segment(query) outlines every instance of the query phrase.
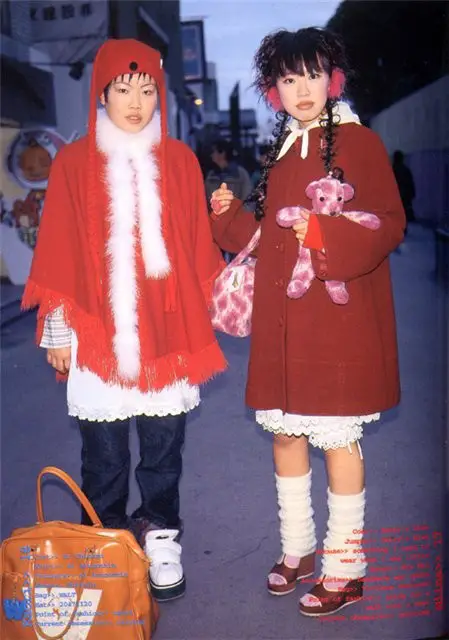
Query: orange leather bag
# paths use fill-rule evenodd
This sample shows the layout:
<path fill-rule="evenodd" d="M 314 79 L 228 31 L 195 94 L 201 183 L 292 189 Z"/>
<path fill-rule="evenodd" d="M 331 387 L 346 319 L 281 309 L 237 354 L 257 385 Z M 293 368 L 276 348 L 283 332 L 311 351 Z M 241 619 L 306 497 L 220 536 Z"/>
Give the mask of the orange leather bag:
<path fill-rule="evenodd" d="M 133 535 L 126 530 L 104 529 L 90 502 L 70 476 L 56 467 L 45 467 L 40 473 L 37 480 L 37 523 L 33 526 L 17 529 L 1 544 L 0 639 L 8 640 L 149 640 L 156 625 L 159 613 L 157 604 L 150 596 L 148 574 L 149 562 Z M 42 507 L 41 482 L 44 474 L 52 474 L 65 482 L 77 497 L 92 520 L 93 526 L 80 525 L 59 521 L 45 522 Z"/>

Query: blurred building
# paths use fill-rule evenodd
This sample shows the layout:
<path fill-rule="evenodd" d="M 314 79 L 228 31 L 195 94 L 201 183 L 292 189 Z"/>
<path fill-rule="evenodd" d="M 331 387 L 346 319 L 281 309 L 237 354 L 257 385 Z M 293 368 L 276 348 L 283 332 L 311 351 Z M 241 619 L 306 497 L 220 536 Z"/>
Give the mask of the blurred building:
<path fill-rule="evenodd" d="M 233 146 L 241 156 L 254 156 L 257 127 L 256 112 L 251 109 L 240 109 L 239 98 L 239 87 L 237 82 L 229 99 L 229 110 L 219 110 L 218 85 L 216 77 L 216 64 L 207 60 L 205 45 L 203 19 L 193 19 L 182 22 L 182 37 L 184 80 L 186 93 L 193 107 L 191 126 L 191 144 L 196 150 L 204 170 L 210 162 L 209 158 L 210 146 L 215 138 L 224 138 L 233 142 Z"/>
<path fill-rule="evenodd" d="M 449 98 L 449 0 L 430 1 L 420 0 L 409 2 L 373 0 L 369 2 L 358 2 L 343 0 L 327 26 L 340 35 L 344 41 L 349 59 L 355 72 L 348 82 L 349 94 L 362 121 L 379 133 L 390 154 L 397 150 L 402 151 L 412 172 L 416 189 L 416 196 L 413 204 L 417 219 L 430 224 L 449 227 L 449 127 L 447 113 Z"/>
<path fill-rule="evenodd" d="M 200 156 L 208 142 L 209 138 L 214 136 L 214 132 L 219 120 L 218 109 L 218 91 L 216 77 L 216 68 L 215 63 L 206 61 L 204 33 L 204 25 L 202 20 L 191 20 L 182 22 L 183 75 L 186 99 L 189 105 L 190 121 L 190 144 Z"/>
<path fill-rule="evenodd" d="M 13 6 L 7 1 L 1 3 L 1 19 L 0 23 L 1 35 L 0 45 L 2 77 L 1 126 L 17 128 L 24 126 L 40 124 L 50 126 L 57 125 L 53 74 L 45 69 L 49 62 L 48 55 L 31 46 L 32 38 L 31 20 L 25 3 L 16 2 Z"/>
<path fill-rule="evenodd" d="M 349 78 L 348 88 L 357 112 L 363 121 L 368 122 L 374 116 L 394 104 L 437 80 L 448 72 L 449 38 L 449 0 L 415 0 L 411 1 L 391 0 L 371 0 L 367 2 L 357 2 L 353 0 L 344 0 L 339 5 L 333 17 L 328 21 L 327 26 L 342 37 L 351 66 L 355 73 Z"/>
<path fill-rule="evenodd" d="M 150 0 L 146 1 L 132 0 L 109 0 L 109 36 L 119 38 L 136 38 L 161 51 L 164 61 L 164 68 L 166 72 L 169 131 L 170 135 L 188 142 L 189 133 L 190 106 L 184 91 L 181 24 L 180 17 L 180 0 Z"/>
<path fill-rule="evenodd" d="M 180 0 L 97 0 L 89 2 L 82 0 L 73 0 L 65 2 L 46 0 L 3 0 L 2 7 L 13 43 L 24 44 L 46 54 L 46 61 L 41 63 L 53 76 L 56 107 L 56 124 L 60 130 L 68 126 L 84 134 L 87 117 L 88 93 L 92 63 L 99 46 L 107 37 L 126 38 L 136 38 L 160 50 L 164 59 L 168 92 L 169 129 L 172 136 L 185 139 L 188 130 L 186 102 L 184 91 L 180 21 Z"/>
<path fill-rule="evenodd" d="M 239 122 L 240 134 L 240 148 L 243 150 L 255 150 L 256 146 L 256 142 L 258 135 L 258 125 L 256 115 L 256 111 L 253 109 L 240 109 L 240 118 Z M 221 137 L 231 140 L 231 115 L 230 110 L 225 111 L 221 110 L 219 113 L 218 129 Z"/>
<path fill-rule="evenodd" d="M 1 125 L 2 170 L 1 205 L 2 235 L 1 255 L 10 279 L 17 284 L 23 283 L 28 275 L 46 191 L 51 163 L 59 148 L 74 138 L 85 134 L 88 116 L 90 80 L 93 60 L 100 45 L 109 37 L 138 39 L 160 50 L 163 56 L 167 82 L 168 118 L 169 131 L 172 136 L 189 142 L 194 102 L 185 90 L 184 81 L 179 0 L 92 0 L 1 0 L 1 54 L 2 76 Z"/>
<path fill-rule="evenodd" d="M 370 125 L 382 138 L 390 155 L 396 150 L 402 150 L 413 175 L 416 189 L 414 208 L 417 219 L 430 224 L 449 227 L 449 125 L 448 118 L 449 74 L 390 106 L 371 119 Z"/>

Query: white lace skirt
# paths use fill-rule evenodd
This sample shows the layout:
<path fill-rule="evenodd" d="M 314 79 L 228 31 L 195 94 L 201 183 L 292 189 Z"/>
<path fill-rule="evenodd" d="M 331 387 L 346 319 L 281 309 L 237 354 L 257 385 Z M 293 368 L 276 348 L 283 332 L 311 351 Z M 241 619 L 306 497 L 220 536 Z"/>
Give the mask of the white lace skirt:
<path fill-rule="evenodd" d="M 200 388 L 196 385 L 190 385 L 187 380 L 181 380 L 158 391 L 141 392 L 138 388 L 128 388 L 113 384 L 106 383 L 90 370 L 77 368 L 76 360 L 78 343 L 76 334 L 72 331 L 72 356 L 67 388 L 67 396 L 68 412 L 70 416 L 91 421 L 107 421 L 124 420 L 133 416 L 143 415 L 160 417 L 171 415 L 177 415 L 191 411 L 200 403 Z"/>
<path fill-rule="evenodd" d="M 304 435 L 308 437 L 310 444 L 324 450 L 348 447 L 351 451 L 351 443 L 357 442 L 363 437 L 363 424 L 379 420 L 380 413 L 361 416 L 305 416 L 297 414 L 284 413 L 278 409 L 272 410 L 256 410 L 256 422 L 262 426 L 265 430 L 277 434 L 300 436 Z"/>

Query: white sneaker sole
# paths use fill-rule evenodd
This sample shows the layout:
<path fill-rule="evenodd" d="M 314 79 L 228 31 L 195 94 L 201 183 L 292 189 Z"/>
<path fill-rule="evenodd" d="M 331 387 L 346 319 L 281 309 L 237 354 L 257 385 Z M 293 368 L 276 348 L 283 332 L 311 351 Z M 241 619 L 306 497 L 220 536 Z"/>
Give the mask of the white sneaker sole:
<path fill-rule="evenodd" d="M 150 580 L 150 585 L 152 594 L 155 600 L 159 602 L 163 602 L 172 600 L 177 599 L 184 596 L 186 588 L 186 581 L 184 575 L 179 582 L 169 585 L 165 585 L 163 586 L 157 585 Z"/>

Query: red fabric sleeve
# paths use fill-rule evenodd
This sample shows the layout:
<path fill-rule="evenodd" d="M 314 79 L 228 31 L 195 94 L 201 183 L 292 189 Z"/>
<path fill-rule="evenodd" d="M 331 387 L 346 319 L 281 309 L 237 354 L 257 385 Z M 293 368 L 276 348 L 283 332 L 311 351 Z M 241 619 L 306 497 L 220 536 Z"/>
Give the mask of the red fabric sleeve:
<path fill-rule="evenodd" d="M 193 227 L 194 231 L 193 236 L 195 259 L 195 266 L 208 306 L 211 300 L 214 281 L 226 265 L 218 246 L 213 239 L 210 227 L 202 173 L 198 162 L 193 153 L 189 153 L 189 174 L 191 178 L 192 191 L 191 198 L 191 214 Z"/>
<path fill-rule="evenodd" d="M 355 187 L 355 198 L 344 205 L 346 211 L 364 211 L 376 214 L 381 219 L 381 227 L 376 230 L 370 230 L 342 216 L 334 218 L 326 216 L 316 216 L 322 235 L 325 255 L 312 250 L 312 260 L 316 276 L 323 280 L 334 280 L 346 282 L 361 276 L 375 269 L 402 242 L 405 225 L 405 216 L 398 189 L 385 147 L 376 133 L 361 126 L 357 146 L 346 151 L 345 180 Z"/>
<path fill-rule="evenodd" d="M 213 237 L 217 243 L 223 250 L 238 254 L 248 243 L 256 231 L 259 225 L 253 213 L 243 208 L 242 201 L 236 198 L 232 202 L 228 211 L 221 215 L 211 214 L 210 219 Z"/>
<path fill-rule="evenodd" d="M 322 251 L 324 247 L 321 233 L 321 229 L 316 214 L 311 214 L 309 218 L 307 232 L 303 244 L 304 248 L 313 249 L 318 251 Z"/>

